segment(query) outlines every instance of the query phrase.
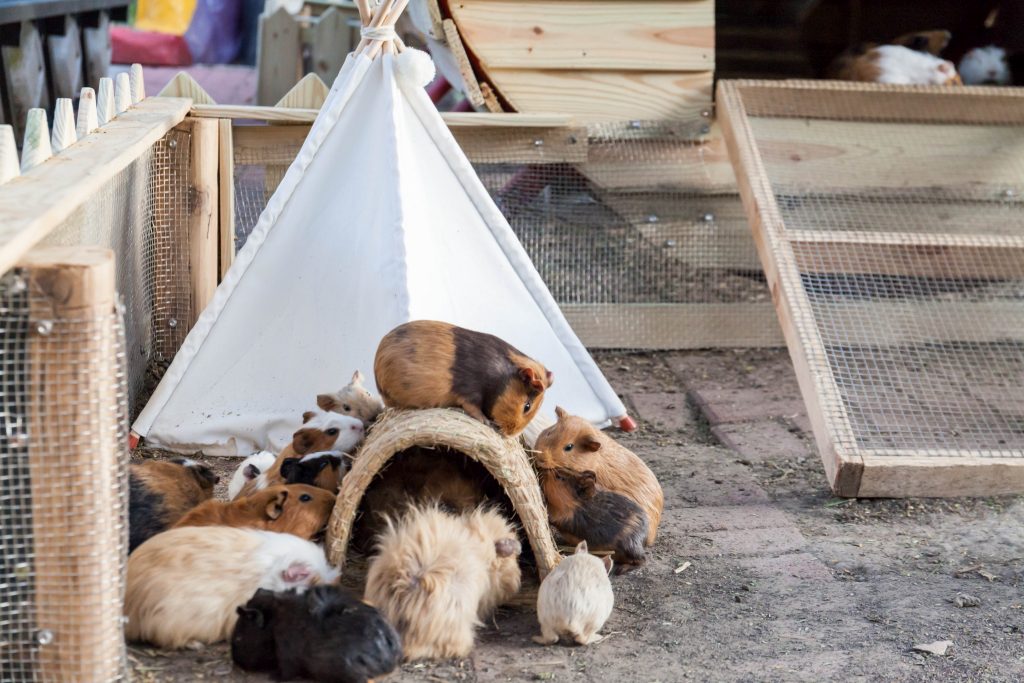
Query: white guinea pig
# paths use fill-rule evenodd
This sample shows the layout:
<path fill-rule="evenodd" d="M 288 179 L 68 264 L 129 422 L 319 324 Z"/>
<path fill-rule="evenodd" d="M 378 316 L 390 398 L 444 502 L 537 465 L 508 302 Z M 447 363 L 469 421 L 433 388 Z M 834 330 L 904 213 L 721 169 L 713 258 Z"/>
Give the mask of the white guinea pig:
<path fill-rule="evenodd" d="M 980 85 L 985 84 L 1006 85 L 1012 82 L 1005 49 L 992 45 L 972 49 L 965 54 L 959 64 L 959 72 L 964 83 L 968 85 Z"/>
<path fill-rule="evenodd" d="M 254 480 L 269 469 L 275 463 L 276 455 L 269 451 L 261 451 L 247 457 L 236 469 L 229 484 L 227 492 L 229 501 L 235 499 L 247 482 Z"/>
<path fill-rule="evenodd" d="M 158 534 L 139 546 L 129 558 L 124 612 L 127 618 L 124 634 L 129 641 L 145 641 L 168 649 L 178 649 L 193 641 L 209 644 L 229 638 L 237 618 L 236 607 L 245 604 L 260 587 L 277 592 L 292 589 L 304 590 L 309 586 L 336 581 L 340 573 L 329 565 L 321 548 L 294 535 L 251 529 L 212 526 L 177 528 Z"/>
<path fill-rule="evenodd" d="M 589 554 L 586 541 L 582 541 L 577 546 L 574 554 L 562 560 L 543 581 L 538 592 L 537 611 L 542 633 L 532 639 L 539 644 L 548 645 L 557 643 L 560 636 L 565 635 L 581 645 L 596 643 L 604 638 L 598 634 L 612 612 L 614 597 L 608 575 L 613 567 L 611 557 L 600 558 Z"/>

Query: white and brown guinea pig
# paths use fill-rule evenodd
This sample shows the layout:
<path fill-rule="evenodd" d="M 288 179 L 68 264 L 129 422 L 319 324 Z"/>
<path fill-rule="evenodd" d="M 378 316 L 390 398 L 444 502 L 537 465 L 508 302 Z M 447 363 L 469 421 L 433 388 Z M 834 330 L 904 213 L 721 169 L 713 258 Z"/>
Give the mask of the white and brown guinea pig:
<path fill-rule="evenodd" d="M 281 464 L 288 458 L 300 458 L 310 453 L 335 450 L 351 454 L 362 441 L 365 435 L 365 429 L 362 422 L 355 418 L 317 408 L 303 413 L 303 424 L 293 435 L 292 442 L 282 450 L 275 459 L 272 465 L 253 479 L 245 482 L 236 497 L 245 497 L 269 486 L 284 483 L 284 479 L 280 473 Z"/>
<path fill-rule="evenodd" d="M 340 573 L 329 565 L 321 547 L 292 535 L 252 529 L 213 526 L 176 528 L 157 535 L 145 542 L 129 557 L 124 612 L 126 617 L 125 636 L 130 641 L 145 641 L 164 648 L 178 649 L 194 641 L 207 644 L 218 642 L 229 637 L 237 619 L 237 607 L 244 605 L 259 588 L 280 591 L 336 582 Z"/>
<path fill-rule="evenodd" d="M 566 636 L 582 646 L 598 642 L 604 638 L 598 634 L 613 610 L 614 596 L 608 576 L 613 566 L 612 560 L 607 557 L 600 559 L 588 552 L 587 544 L 584 540 L 577 546 L 574 554 L 563 559 L 543 581 L 538 592 L 537 613 L 542 633 L 532 639 L 539 644 L 548 645 L 557 643 L 560 636 Z"/>
<path fill-rule="evenodd" d="M 654 474 L 639 457 L 581 417 L 570 415 L 560 407 L 556 407 L 557 422 L 540 434 L 535 445 L 538 467 L 545 469 L 565 468 L 579 472 L 594 472 L 597 485 L 602 489 L 625 496 L 640 506 L 647 515 L 648 527 L 646 545 L 653 545 L 662 513 L 664 501 L 663 491 Z"/>
<path fill-rule="evenodd" d="M 444 322 L 420 320 L 403 324 L 390 331 L 381 341 L 375 357 L 374 372 L 378 390 L 388 407 L 412 409 L 453 407 L 463 409 L 467 414 L 483 423 L 493 425 L 505 436 L 514 436 L 522 432 L 538 411 L 546 389 L 552 384 L 552 375 L 545 367 L 494 335 L 465 329 Z"/>
<path fill-rule="evenodd" d="M 915 50 L 901 45 L 882 45 L 868 47 L 844 53 L 829 68 L 829 77 L 841 80 L 890 84 L 915 85 L 956 85 L 962 83 L 953 63 L 929 53 Z"/>
<path fill-rule="evenodd" d="M 497 605 L 506 601 L 519 590 L 521 577 L 518 559 L 521 549 L 515 530 L 498 512 L 481 508 L 462 515 L 452 515 L 434 506 L 412 507 L 396 523 L 388 518 L 386 530 L 380 536 L 377 555 L 370 561 L 364 599 L 378 609 L 401 635 L 404 655 L 407 660 L 466 657 L 473 648 L 476 629 Z"/>
<path fill-rule="evenodd" d="M 368 428 L 384 408 L 382 401 L 367 390 L 363 384 L 364 378 L 361 372 L 357 370 L 353 375 L 351 382 L 336 392 L 319 394 L 317 398 L 317 406 L 323 410 L 334 412 L 359 419 L 363 422 L 364 426 Z"/>
<path fill-rule="evenodd" d="M 174 458 L 170 460 L 149 460 L 130 464 L 129 470 L 129 552 L 154 535 L 170 528 L 192 508 L 212 498 L 214 486 L 219 478 L 207 467 L 187 458 Z"/>
<path fill-rule="evenodd" d="M 229 500 L 235 499 L 247 483 L 253 481 L 272 466 L 276 460 L 276 455 L 269 451 L 261 451 L 245 458 L 235 471 L 228 486 L 227 495 Z"/>
<path fill-rule="evenodd" d="M 325 528 L 335 503 L 335 494 L 320 488 L 301 484 L 289 485 L 277 485 L 229 502 L 209 500 L 190 510 L 176 523 L 175 527 L 198 526 L 228 526 L 261 529 L 292 534 L 305 539 L 311 539 Z"/>
<path fill-rule="evenodd" d="M 1010 85 L 1012 78 L 1005 49 L 992 45 L 974 48 L 964 55 L 959 64 L 959 71 L 964 83 L 968 85 Z"/>

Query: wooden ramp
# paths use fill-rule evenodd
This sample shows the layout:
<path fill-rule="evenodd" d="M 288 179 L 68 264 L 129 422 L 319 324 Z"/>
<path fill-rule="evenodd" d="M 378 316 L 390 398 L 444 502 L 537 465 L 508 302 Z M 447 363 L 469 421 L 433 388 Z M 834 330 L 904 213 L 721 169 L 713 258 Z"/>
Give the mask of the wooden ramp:
<path fill-rule="evenodd" d="M 1024 181 L 1024 90 L 1004 88 L 920 88 L 813 82 L 725 81 L 718 84 L 718 112 L 747 213 L 831 486 L 838 495 L 872 497 L 995 495 L 1024 492 Z"/>

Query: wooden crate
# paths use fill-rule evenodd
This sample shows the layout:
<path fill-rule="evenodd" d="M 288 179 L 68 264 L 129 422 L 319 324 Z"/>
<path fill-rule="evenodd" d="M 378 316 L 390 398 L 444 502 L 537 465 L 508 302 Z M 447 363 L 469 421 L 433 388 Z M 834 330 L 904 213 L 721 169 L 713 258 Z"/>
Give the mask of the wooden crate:
<path fill-rule="evenodd" d="M 722 81 L 718 90 L 718 111 L 744 203 L 830 483 L 838 495 L 874 497 L 992 495 L 1024 491 L 1024 200 L 1024 90 L 989 88 L 922 88 L 814 82 Z"/>

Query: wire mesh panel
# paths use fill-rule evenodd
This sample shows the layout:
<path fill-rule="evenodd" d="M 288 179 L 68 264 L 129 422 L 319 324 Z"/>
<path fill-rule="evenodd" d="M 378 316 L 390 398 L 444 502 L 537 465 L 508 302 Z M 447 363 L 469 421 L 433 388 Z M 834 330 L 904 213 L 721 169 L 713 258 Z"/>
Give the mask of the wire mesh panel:
<path fill-rule="evenodd" d="M 683 348 L 778 345 L 782 340 L 750 233 L 723 147 L 693 123 L 637 122 L 615 124 L 545 127 L 469 127 L 452 129 L 485 186 L 502 211 L 575 330 L 588 346 L 600 348 Z M 308 126 L 236 126 L 234 134 L 236 245 L 241 247 L 299 149 Z"/>
<path fill-rule="evenodd" d="M 127 549 L 126 375 L 121 317 L 115 309 L 113 263 L 108 251 L 62 251 L 55 263 L 47 263 L 45 249 L 29 267 L 8 273 L 0 281 L 0 440 L 4 441 L 0 463 L 0 678 L 4 681 L 123 681 L 126 665 L 121 619 Z"/>
<path fill-rule="evenodd" d="M 848 495 L 978 495 L 1024 490 L 1024 200 L 1024 91 L 1001 89 L 923 89 L 800 83 L 774 84 L 742 81 L 722 84 L 719 103 L 756 222 L 769 281 L 782 292 L 778 312 L 801 377 L 801 385 L 834 487 Z"/>

